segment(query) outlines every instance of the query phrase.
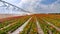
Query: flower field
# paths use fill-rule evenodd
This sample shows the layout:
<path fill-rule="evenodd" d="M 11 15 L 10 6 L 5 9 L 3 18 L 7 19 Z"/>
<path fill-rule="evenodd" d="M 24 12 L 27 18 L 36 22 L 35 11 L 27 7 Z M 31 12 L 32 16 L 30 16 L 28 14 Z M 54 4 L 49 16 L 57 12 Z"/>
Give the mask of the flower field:
<path fill-rule="evenodd" d="M 0 19 L 0 34 L 11 34 L 15 31 L 20 27 L 23 25 L 31 18 L 31 19 L 23 29 L 22 31 L 19 31 L 19 33 L 18 34 L 40 34 L 40 33 L 43 33 L 43 34 L 60 34 L 60 15 L 55 15 L 55 14 L 34 14 L 34 15 L 29 15 L 29 16 L 18 16 L 18 17 L 10 17 L 10 18 L 4 18 L 4 19 Z M 38 22 L 39 23 L 39 27 L 41 27 L 41 28 L 38 28 L 36 23 Z M 41 29 L 43 32 L 41 32 Z M 40 29 L 40 31 L 38 31 Z M 37 22 L 36 22 L 37 19 Z M 32 17 L 32 18 L 31 17 Z"/>
<path fill-rule="evenodd" d="M 60 16 L 60 15 L 42 15 L 44 16 L 39 16 L 38 19 L 39 22 L 41 27 L 44 32 L 44 34 L 50 34 L 48 33 L 55 34 L 60 34 L 60 23 L 59 19 L 60 19 L 58 16 Z M 53 25 L 52 26 L 52 24 L 53 24 Z"/>
<path fill-rule="evenodd" d="M 19 17 L 15 19 L 9 20 L 7 20 L 7 19 L 0 24 L 0 34 L 7 33 L 8 34 L 9 31 L 12 32 L 14 31 L 19 27 L 25 23 L 23 22 L 26 22 L 29 18 L 31 16 L 22 16 L 24 17 Z"/>
<path fill-rule="evenodd" d="M 20 31 L 20 34 L 38 34 L 38 32 L 36 22 L 35 18 L 33 17 L 28 24 L 27 26 L 26 24 L 26 26 L 21 33 Z"/>

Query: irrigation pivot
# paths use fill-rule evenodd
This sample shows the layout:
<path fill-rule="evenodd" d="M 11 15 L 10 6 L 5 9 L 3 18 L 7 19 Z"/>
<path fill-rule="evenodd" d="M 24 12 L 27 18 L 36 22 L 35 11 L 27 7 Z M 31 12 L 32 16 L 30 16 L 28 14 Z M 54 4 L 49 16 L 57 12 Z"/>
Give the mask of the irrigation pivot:
<path fill-rule="evenodd" d="M 2 2 L 4 4 L 0 6 L 1 7 L 6 7 L 6 9 L 9 9 L 12 5 L 13 9 L 11 10 L 21 11 L 29 13 L 33 13 L 29 11 L 27 11 L 17 6 L 12 4 L 5 1 L 0 0 L 0 2 Z"/>

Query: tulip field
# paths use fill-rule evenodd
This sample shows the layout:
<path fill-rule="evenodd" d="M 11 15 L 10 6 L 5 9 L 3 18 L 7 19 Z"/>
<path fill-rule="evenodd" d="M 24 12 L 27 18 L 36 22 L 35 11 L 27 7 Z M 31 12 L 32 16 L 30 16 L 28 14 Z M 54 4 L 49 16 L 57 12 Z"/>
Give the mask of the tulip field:
<path fill-rule="evenodd" d="M 29 16 L 27 15 L 27 16 L 17 16 L 17 17 L 9 17 L 9 18 L 3 18 L 3 19 L 0 19 L 0 34 L 13 34 L 13 33 L 16 34 L 17 33 L 17 34 L 41 34 L 42 33 L 42 34 L 60 34 L 60 15 L 55 15 L 55 14 L 34 14 L 34 15 L 29 15 Z M 20 31 L 17 33 L 17 29 L 23 25 L 28 21 L 28 22 L 24 28 L 22 28 L 24 30 Z M 37 22 L 40 24 L 37 26 L 37 24 L 36 24 Z M 38 27 L 38 26 L 40 26 Z M 41 27 L 39 28 L 39 27 Z M 31 19 L 30 18 L 31 18 Z M 29 19 L 30 19 L 30 20 Z M 28 20 L 29 20 L 29 21 Z M 37 20 L 37 21 L 36 21 Z M 16 31 L 16 32 L 15 31 Z M 42 31 L 42 32 L 41 32 Z M 14 32 L 15 32 L 15 33 Z"/>
<path fill-rule="evenodd" d="M 0 25 L 0 34 L 9 34 L 6 32 L 10 32 L 8 31 L 12 32 L 22 25 L 24 24 L 24 22 L 31 16 L 28 16 L 24 17 L 20 17 L 19 19 L 19 17 L 15 19 L 12 18 L 12 20 L 7 20 L 3 21 Z"/>
<path fill-rule="evenodd" d="M 48 33 L 53 34 L 60 34 L 60 20 L 59 22 L 60 18 L 60 15 L 42 15 L 44 16 L 40 16 L 39 15 L 38 20 L 42 29 L 44 33 L 45 34 L 50 34 Z"/>
<path fill-rule="evenodd" d="M 23 31 L 19 33 L 21 34 L 38 34 L 37 25 L 36 26 L 36 21 L 33 17 L 28 24 L 29 25 L 25 25 L 27 26 L 23 29 Z"/>

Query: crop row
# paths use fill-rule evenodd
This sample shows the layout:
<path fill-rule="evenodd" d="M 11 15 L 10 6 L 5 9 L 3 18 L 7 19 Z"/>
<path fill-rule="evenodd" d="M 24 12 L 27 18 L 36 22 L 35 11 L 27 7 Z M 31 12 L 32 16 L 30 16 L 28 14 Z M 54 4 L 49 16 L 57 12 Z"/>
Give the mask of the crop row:
<path fill-rule="evenodd" d="M 60 28 L 60 21 L 59 21 L 56 19 L 57 20 L 45 17 L 44 19 L 49 22 L 56 26 L 56 27 Z"/>
<path fill-rule="evenodd" d="M 39 18 L 38 19 L 38 20 L 42 29 L 44 33 L 45 34 L 50 34 L 48 33 L 56 34 L 60 34 L 60 32 L 59 32 L 53 27 L 45 22 L 43 19 Z"/>
<path fill-rule="evenodd" d="M 18 19 L 15 19 L 11 20 L 5 21 L 1 23 L 0 24 L 0 28 L 2 28 L 16 21 Z"/>
<path fill-rule="evenodd" d="M 33 17 L 23 30 L 23 31 L 19 33 L 21 34 L 38 34 L 36 22 L 34 18 Z"/>
<path fill-rule="evenodd" d="M 30 17 L 31 16 L 25 16 L 27 17 L 23 17 L 18 19 L 12 23 L 11 23 L 6 27 L 5 25 L 5 29 L 4 27 L 1 31 L 0 29 L 0 34 L 5 33 L 11 32 L 15 31 L 15 30 L 26 22 Z M 8 21 L 8 23 L 9 23 L 9 22 Z"/>

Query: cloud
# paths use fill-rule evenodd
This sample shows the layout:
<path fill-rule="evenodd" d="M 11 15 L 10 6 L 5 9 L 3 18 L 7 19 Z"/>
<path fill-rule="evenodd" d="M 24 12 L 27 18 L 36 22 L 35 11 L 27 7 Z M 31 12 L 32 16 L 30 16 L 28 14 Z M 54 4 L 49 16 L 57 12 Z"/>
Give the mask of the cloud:
<path fill-rule="evenodd" d="M 43 0 L 22 0 L 20 2 L 17 1 L 18 3 L 14 5 L 17 5 L 18 7 L 23 8 L 24 10 L 32 12 L 32 13 L 60 13 L 60 0 L 54 1 L 52 3 L 51 1 L 44 0 L 45 2 L 47 2 L 48 4 L 46 5 L 46 4 L 41 3 Z M 12 4 L 14 4 L 16 1 L 14 2 L 14 0 L 11 0 L 9 1 L 9 0 L 6 0 L 11 3 L 11 1 L 12 1 Z M 16 13 L 21 13 L 21 12 L 16 12 Z M 12 12 L 15 13 L 15 12 Z M 13 2 L 14 2 L 14 3 Z M 48 3 L 49 2 L 49 3 Z"/>
<path fill-rule="evenodd" d="M 20 3 L 21 0 L 2 0 L 10 3 L 12 3 L 16 4 Z"/>
<path fill-rule="evenodd" d="M 13 8 L 11 5 L 8 10 L 7 8 L 6 10 L 6 7 L 0 7 L 0 14 L 24 14 L 26 13 L 22 11 L 18 11 L 12 10 Z M 21 0 L 16 1 L 18 0 L 2 0 L 5 1 L 14 5 L 18 5 L 16 4 L 20 3 Z M 4 5 L 2 4 L 4 3 L 0 2 L 0 6 Z"/>
<path fill-rule="evenodd" d="M 0 14 L 25 14 L 25 12 L 19 11 L 12 10 L 11 8 L 9 9 L 5 9 L 4 7 L 0 7 Z"/>
<path fill-rule="evenodd" d="M 58 0 L 54 3 L 49 5 L 41 4 L 42 3 L 37 4 L 35 8 L 35 12 L 42 13 L 60 13 L 60 4 L 58 2 L 60 1 Z"/>
<path fill-rule="evenodd" d="M 18 5 L 22 8 L 26 10 L 27 11 L 29 11 L 33 13 L 35 12 L 34 9 L 35 4 L 39 1 L 42 1 L 40 0 L 22 0 Z"/>
<path fill-rule="evenodd" d="M 60 13 L 60 6 L 59 8 L 60 4 L 58 3 L 60 0 L 54 0 L 56 1 L 53 0 L 52 2 L 50 1 L 51 4 L 47 4 L 47 5 L 41 3 L 42 0 L 25 0 L 27 1 L 23 0 L 22 0 L 20 4 L 19 2 L 19 6 L 24 9 L 30 11 L 34 13 Z M 44 0 L 46 2 L 48 1 L 46 0 L 46 1 Z"/>

